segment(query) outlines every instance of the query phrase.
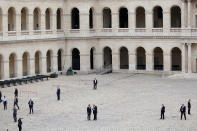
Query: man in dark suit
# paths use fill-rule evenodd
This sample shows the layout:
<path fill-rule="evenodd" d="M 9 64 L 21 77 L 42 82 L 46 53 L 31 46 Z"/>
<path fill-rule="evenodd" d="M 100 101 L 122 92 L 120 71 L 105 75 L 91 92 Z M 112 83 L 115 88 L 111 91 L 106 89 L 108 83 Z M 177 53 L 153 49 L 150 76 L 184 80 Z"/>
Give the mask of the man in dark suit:
<path fill-rule="evenodd" d="M 56 95 L 57 93 L 57 100 L 60 100 L 60 95 L 61 91 L 59 87 L 57 89 Z"/>
<path fill-rule="evenodd" d="M 19 108 L 18 104 L 18 100 L 17 96 L 15 96 L 14 101 L 14 106 L 17 106 L 18 110 Z"/>
<path fill-rule="evenodd" d="M 15 93 L 14 91 L 15 97 L 18 97 L 18 90 L 19 89 L 15 88 Z"/>
<path fill-rule="evenodd" d="M 164 120 L 165 119 L 164 115 L 165 111 L 165 107 L 163 103 L 161 109 L 161 118 L 159 118 Z"/>
<path fill-rule="evenodd" d="M 87 120 L 90 120 L 91 118 L 91 109 L 92 111 L 90 104 L 89 104 L 87 108 Z"/>
<path fill-rule="evenodd" d="M 33 115 L 33 108 L 34 102 L 30 99 L 28 103 L 29 104 L 30 114 L 32 113 Z"/>
<path fill-rule="evenodd" d="M 93 82 L 94 86 L 94 89 L 97 89 L 97 86 L 98 82 L 96 78 L 95 78 Z"/>
<path fill-rule="evenodd" d="M 191 100 L 189 98 L 188 103 L 188 114 L 191 115 Z"/>
<path fill-rule="evenodd" d="M 15 106 L 13 108 L 13 116 L 14 122 L 17 122 L 17 110 Z"/>
<path fill-rule="evenodd" d="M 182 119 L 183 114 L 185 119 L 186 121 L 186 116 L 185 111 L 186 113 L 186 108 L 183 103 L 180 109 L 181 115 L 181 121 Z"/>
<path fill-rule="evenodd" d="M 92 108 L 94 116 L 94 120 L 97 120 L 97 106 L 93 105 L 93 110 Z"/>
<path fill-rule="evenodd" d="M 22 131 L 22 118 L 19 118 L 18 121 L 18 125 L 19 131 Z"/>

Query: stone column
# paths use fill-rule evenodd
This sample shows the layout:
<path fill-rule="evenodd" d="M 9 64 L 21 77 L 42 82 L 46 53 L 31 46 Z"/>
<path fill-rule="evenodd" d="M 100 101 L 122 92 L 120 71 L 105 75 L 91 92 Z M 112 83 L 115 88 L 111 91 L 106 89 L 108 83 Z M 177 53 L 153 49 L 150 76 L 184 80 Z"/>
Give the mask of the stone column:
<path fill-rule="evenodd" d="M 103 18 L 101 11 L 100 13 L 100 9 L 98 8 L 96 8 L 93 16 L 93 23 L 94 29 L 98 30 L 99 29 L 103 28 L 103 21 L 101 20 L 103 20 L 102 16 Z"/>
<path fill-rule="evenodd" d="M 185 17 L 186 7 L 186 5 L 185 0 L 182 0 L 182 4 L 181 15 L 181 22 L 182 28 L 185 28 L 186 27 L 186 23 L 185 19 L 186 15 Z"/>
<path fill-rule="evenodd" d="M 169 31 L 171 27 L 171 21 L 170 12 L 163 12 L 163 32 L 169 32 Z"/>
<path fill-rule="evenodd" d="M 145 23 L 146 21 L 145 25 L 146 25 L 147 32 L 152 32 L 153 24 L 153 18 L 152 13 L 154 12 L 148 11 L 147 10 L 146 14 L 145 18 L 146 17 Z"/>
<path fill-rule="evenodd" d="M 3 29 L 2 27 L 3 33 L 4 40 L 7 36 L 8 38 L 8 14 L 4 14 L 2 15 L 3 19 L 2 17 L 2 21 Z"/>
<path fill-rule="evenodd" d="M 33 29 L 34 31 L 33 25 L 34 27 L 33 22 L 33 14 L 29 14 L 29 15 L 28 19 L 29 17 L 28 23 L 29 35 L 33 35 Z"/>
<path fill-rule="evenodd" d="M 89 12 L 88 14 L 89 10 L 88 12 L 83 11 L 85 12 L 81 12 L 80 15 L 80 24 L 79 22 L 80 26 L 80 32 L 83 32 L 80 34 L 87 34 L 89 30 Z"/>
<path fill-rule="evenodd" d="M 71 28 L 71 15 L 72 14 L 68 13 L 63 15 L 65 20 L 63 23 L 64 24 L 63 28 L 65 33 L 69 33 L 69 31 Z"/>
<path fill-rule="evenodd" d="M 47 72 L 47 65 L 46 61 L 47 63 L 46 56 L 45 56 L 41 58 L 40 65 L 41 69 L 40 67 L 40 71 L 42 74 L 46 74 Z"/>
<path fill-rule="evenodd" d="M 171 57 L 170 53 L 164 53 L 164 71 L 168 72 L 171 71 Z"/>
<path fill-rule="evenodd" d="M 22 59 L 18 59 L 14 62 L 16 62 L 16 71 L 15 69 L 16 76 L 14 77 L 19 77 L 19 78 L 23 76 L 23 71 L 22 67 L 23 69 L 22 63 Z"/>
<path fill-rule="evenodd" d="M 31 76 L 34 76 L 35 74 L 35 58 L 33 57 L 32 56 L 29 60 L 30 66 L 28 67 L 30 67 L 29 71 Z"/>
<path fill-rule="evenodd" d="M 136 54 L 134 53 L 130 53 L 129 56 L 129 70 L 131 71 L 135 71 L 136 69 Z"/>
<path fill-rule="evenodd" d="M 65 57 L 65 63 L 63 68 L 66 70 L 70 67 L 72 67 L 72 55 L 70 54 L 66 54 Z"/>
<path fill-rule="evenodd" d="M 119 53 L 113 53 L 112 51 L 112 69 L 115 70 L 119 70 L 120 69 L 120 65 L 119 62 L 120 64 L 119 59 Z"/>
<path fill-rule="evenodd" d="M 51 60 L 52 64 L 51 62 L 52 66 L 52 70 L 50 71 L 55 72 L 59 71 L 58 70 L 58 55 L 53 55 L 52 58 L 52 62 Z"/>
<path fill-rule="evenodd" d="M 117 13 L 112 13 L 112 17 L 111 15 L 112 19 L 112 29 L 117 31 L 117 30 L 119 27 L 119 14 Z"/>
<path fill-rule="evenodd" d="M 188 73 L 192 73 L 192 60 L 191 51 L 191 47 L 192 43 L 188 43 L 187 46 L 188 44 Z"/>
<path fill-rule="evenodd" d="M 146 70 L 149 71 L 153 71 L 153 54 L 151 53 L 146 53 Z"/>
<path fill-rule="evenodd" d="M 90 69 L 90 55 L 88 54 L 80 54 L 80 70 L 83 71 L 89 71 Z"/>
<path fill-rule="evenodd" d="M 3 69 L 4 67 L 3 74 L 3 79 L 9 79 L 9 58 L 3 61 Z"/>
<path fill-rule="evenodd" d="M 191 0 L 188 0 L 188 28 L 191 28 L 191 16 L 192 10 L 191 12 L 192 5 L 191 4 Z"/>
<path fill-rule="evenodd" d="M 46 24 L 45 14 L 42 13 L 40 17 L 41 17 L 40 20 L 41 18 L 40 25 L 41 34 L 45 34 L 46 27 L 45 24 L 46 26 L 45 22 Z"/>
<path fill-rule="evenodd" d="M 95 58 L 94 56 L 95 60 L 95 69 L 101 69 L 103 66 L 103 54 L 101 53 L 95 53 Z"/>
<path fill-rule="evenodd" d="M 185 43 L 182 43 L 182 73 L 186 73 L 185 70 Z"/>
<path fill-rule="evenodd" d="M 134 30 L 136 27 L 136 13 L 134 12 L 129 12 L 128 17 L 128 27 Z"/>
<path fill-rule="evenodd" d="M 21 14 L 16 14 L 16 29 L 17 37 L 20 37 L 21 31 Z"/>
<path fill-rule="evenodd" d="M 57 20 L 56 16 L 57 17 L 56 13 L 54 14 L 52 14 L 51 17 L 52 17 L 51 24 L 51 30 L 52 30 L 54 34 L 56 34 L 57 28 L 57 22 L 56 18 Z"/>

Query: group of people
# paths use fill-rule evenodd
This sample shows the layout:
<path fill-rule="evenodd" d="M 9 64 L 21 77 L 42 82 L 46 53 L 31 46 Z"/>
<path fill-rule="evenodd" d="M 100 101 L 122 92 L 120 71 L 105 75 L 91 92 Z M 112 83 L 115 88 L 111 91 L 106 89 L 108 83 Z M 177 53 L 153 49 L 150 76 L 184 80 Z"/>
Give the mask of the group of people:
<path fill-rule="evenodd" d="M 94 104 L 92 108 L 90 104 L 89 104 L 87 108 L 87 120 L 91 120 L 91 115 L 93 111 L 93 116 L 94 116 L 93 120 L 97 120 L 97 114 L 98 110 L 97 112 L 97 106 L 95 105 Z"/>
<path fill-rule="evenodd" d="M 19 100 L 18 102 L 18 90 L 19 89 L 15 88 L 14 95 L 14 100 L 13 104 L 14 102 L 13 107 L 13 116 L 14 122 L 17 122 L 17 112 L 20 108 L 18 104 Z M 6 96 L 5 95 L 2 99 L 2 93 L 0 90 L 0 103 L 3 102 L 4 108 L 4 110 L 7 110 L 7 104 L 8 104 Z M 28 103 L 30 112 L 29 113 L 29 114 L 33 114 L 33 107 L 34 103 L 31 98 Z M 24 118 L 19 118 L 18 121 L 18 127 L 19 131 L 22 131 L 22 119 Z"/>
<path fill-rule="evenodd" d="M 185 121 L 186 119 L 186 107 L 183 103 L 180 108 L 181 117 L 181 121 L 183 116 L 184 116 Z M 164 119 L 163 120 L 165 119 L 165 114 L 164 116 L 165 112 L 165 108 L 164 104 L 162 104 L 161 109 L 161 115 L 160 119 Z M 188 115 L 191 115 L 191 101 L 189 98 L 187 106 L 188 108 Z"/>

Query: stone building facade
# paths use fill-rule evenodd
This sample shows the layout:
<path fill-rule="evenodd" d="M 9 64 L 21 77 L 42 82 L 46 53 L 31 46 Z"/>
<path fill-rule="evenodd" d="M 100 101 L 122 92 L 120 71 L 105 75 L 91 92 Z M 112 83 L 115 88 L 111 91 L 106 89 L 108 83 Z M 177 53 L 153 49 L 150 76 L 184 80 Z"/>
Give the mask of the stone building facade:
<path fill-rule="evenodd" d="M 197 73 L 197 0 L 167 0 L 163 1 L 159 0 L 32 0 L 0 0 L 0 79 L 6 79 L 30 75 L 43 74 L 65 70 L 71 67 L 79 72 L 90 72 L 99 69 L 110 67 L 115 71 L 142 72 L 166 72 L 170 73 L 174 72 L 189 73 Z"/>

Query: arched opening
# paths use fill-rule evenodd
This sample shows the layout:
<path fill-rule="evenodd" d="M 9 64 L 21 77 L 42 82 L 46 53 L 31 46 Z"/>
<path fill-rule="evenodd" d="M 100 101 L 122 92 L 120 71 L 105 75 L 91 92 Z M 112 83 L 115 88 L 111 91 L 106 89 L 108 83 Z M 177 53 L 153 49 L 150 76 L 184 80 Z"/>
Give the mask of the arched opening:
<path fill-rule="evenodd" d="M 9 7 L 8 14 L 8 31 L 15 31 L 16 29 L 15 25 L 16 27 L 16 13 L 14 8 L 12 6 L 10 9 Z"/>
<path fill-rule="evenodd" d="M 91 48 L 90 53 L 90 69 L 94 69 L 94 57 L 95 49 L 93 48 Z"/>
<path fill-rule="evenodd" d="M 57 21 L 57 29 L 62 29 L 62 12 L 60 8 L 57 10 L 56 16 L 57 18 L 56 17 Z"/>
<path fill-rule="evenodd" d="M 92 29 L 93 29 L 93 8 L 90 8 L 89 13 L 89 28 Z"/>
<path fill-rule="evenodd" d="M 16 67 L 16 56 L 13 52 L 9 57 L 9 72 L 10 78 L 13 78 L 17 76 Z"/>
<path fill-rule="evenodd" d="M 154 49 L 154 70 L 163 70 L 163 50 L 161 48 L 157 47 Z"/>
<path fill-rule="evenodd" d="M 0 30 L 1 32 L 3 30 L 3 26 L 2 19 L 3 21 L 2 16 L 2 9 L 0 7 Z"/>
<path fill-rule="evenodd" d="M 105 8 L 104 10 L 103 8 L 103 28 L 112 28 L 111 17 L 111 10 L 109 8 Z"/>
<path fill-rule="evenodd" d="M 153 27 L 156 28 L 163 28 L 163 9 L 159 6 L 158 6 L 154 8 L 153 13 L 154 11 L 153 16 L 153 20 L 154 22 L 153 25 L 154 23 Z"/>
<path fill-rule="evenodd" d="M 40 9 L 39 8 L 35 8 L 33 13 L 34 23 L 34 30 L 40 30 L 41 17 L 40 13 Z"/>
<path fill-rule="evenodd" d="M 120 50 L 120 69 L 129 69 L 129 62 L 128 49 L 124 47 L 123 46 Z"/>
<path fill-rule="evenodd" d="M 4 56 L 0 55 L 0 79 L 2 79 L 4 74 L 3 63 L 3 57 Z"/>
<path fill-rule="evenodd" d="M 23 8 L 21 11 L 21 30 L 23 31 L 29 29 L 27 28 L 28 26 L 28 12 L 26 8 Z"/>
<path fill-rule="evenodd" d="M 112 65 L 112 52 L 111 48 L 107 47 L 105 47 L 103 51 L 104 51 L 104 61 L 103 65 L 104 63 L 104 68 L 105 68 Z"/>
<path fill-rule="evenodd" d="M 182 63 L 181 50 L 178 48 L 176 47 L 172 49 L 171 54 L 171 70 L 174 71 L 181 71 L 182 69 Z"/>
<path fill-rule="evenodd" d="M 181 11 L 180 7 L 176 6 L 174 7 L 172 7 L 171 10 L 171 28 L 181 28 Z"/>
<path fill-rule="evenodd" d="M 27 76 L 29 73 L 30 66 L 29 68 L 30 65 L 29 60 L 29 53 L 25 52 L 22 57 L 22 64 L 23 76 Z"/>
<path fill-rule="evenodd" d="M 72 11 L 72 16 L 71 14 L 72 19 L 71 17 L 72 23 L 71 21 L 72 25 L 72 29 L 80 29 L 80 23 L 79 14 L 79 10 L 77 8 L 73 8 Z"/>
<path fill-rule="evenodd" d="M 138 7 L 136 10 L 136 28 L 145 28 L 146 27 L 146 23 L 145 25 L 146 22 L 145 17 L 145 9 L 142 7 Z"/>
<path fill-rule="evenodd" d="M 52 22 L 51 17 L 51 9 L 47 8 L 45 12 L 45 28 L 46 30 L 50 30 L 51 28 L 51 20 Z"/>
<path fill-rule="evenodd" d="M 48 50 L 46 55 L 47 63 L 47 73 L 51 72 L 52 70 L 52 51 L 50 50 Z"/>
<path fill-rule="evenodd" d="M 38 50 L 35 54 L 35 74 L 40 74 L 41 72 L 41 52 L 39 51 Z"/>
<path fill-rule="evenodd" d="M 119 28 L 128 28 L 128 9 L 126 8 L 121 8 L 119 11 Z"/>
<path fill-rule="evenodd" d="M 57 54 L 58 56 L 58 71 L 62 71 L 62 55 L 63 51 L 60 49 L 59 49 Z"/>
<path fill-rule="evenodd" d="M 72 66 L 73 70 L 80 70 L 80 53 L 78 49 L 76 48 L 75 47 L 72 51 Z"/>
<path fill-rule="evenodd" d="M 138 47 L 137 50 L 137 70 L 145 70 L 146 68 L 146 53 L 144 48 L 142 47 Z"/>

